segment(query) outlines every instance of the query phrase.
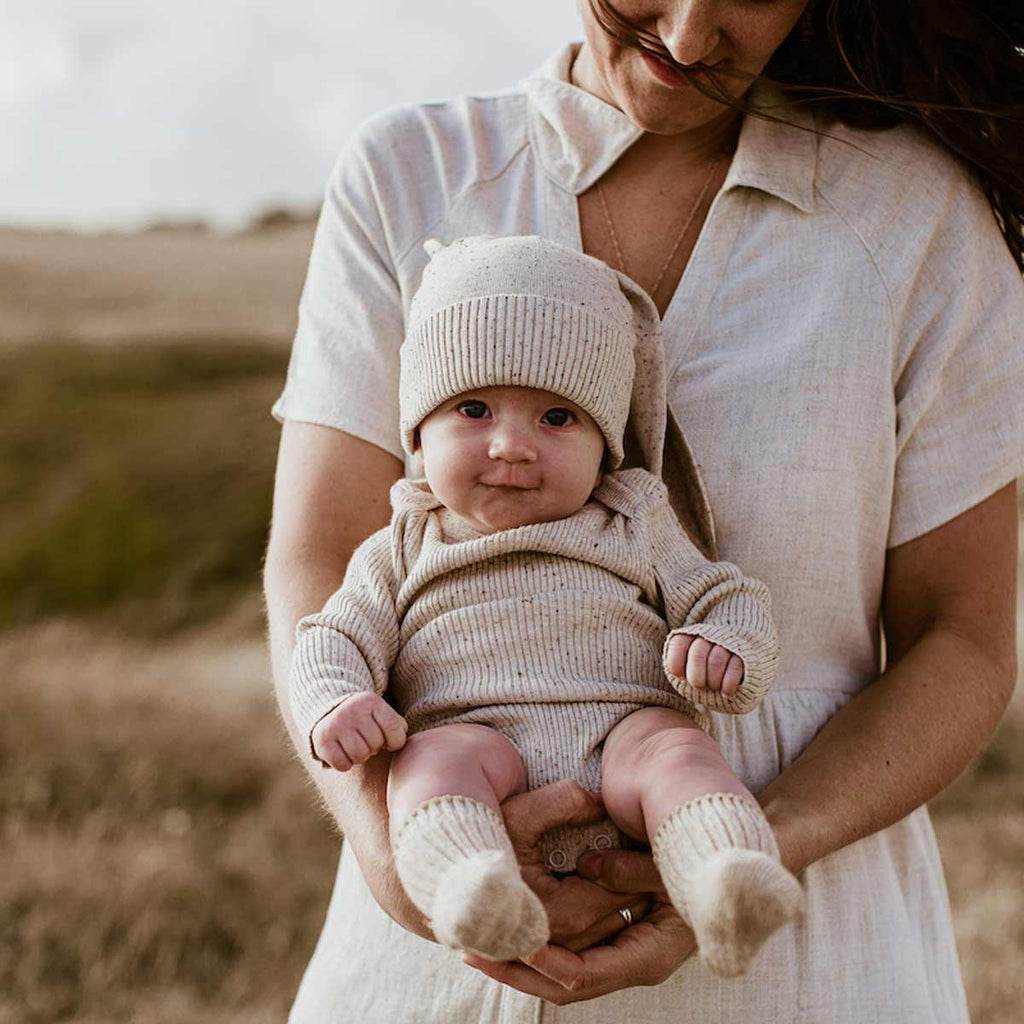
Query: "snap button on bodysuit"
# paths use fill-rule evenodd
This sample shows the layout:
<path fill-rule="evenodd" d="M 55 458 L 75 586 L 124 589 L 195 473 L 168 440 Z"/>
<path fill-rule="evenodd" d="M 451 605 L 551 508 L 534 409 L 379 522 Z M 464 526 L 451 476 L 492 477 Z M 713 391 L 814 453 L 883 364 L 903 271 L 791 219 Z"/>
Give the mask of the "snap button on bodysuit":
<path fill-rule="evenodd" d="M 548 854 L 547 863 L 550 868 L 557 870 L 561 870 L 567 865 L 568 859 L 567 855 L 563 849 L 554 849 Z"/>

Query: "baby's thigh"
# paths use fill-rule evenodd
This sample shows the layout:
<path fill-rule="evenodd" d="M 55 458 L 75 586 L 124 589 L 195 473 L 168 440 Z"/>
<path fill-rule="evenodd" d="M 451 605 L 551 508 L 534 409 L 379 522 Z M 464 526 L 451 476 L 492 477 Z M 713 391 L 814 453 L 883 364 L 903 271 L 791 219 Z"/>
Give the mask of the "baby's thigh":
<path fill-rule="evenodd" d="M 705 793 L 709 782 L 719 783 L 730 771 L 716 743 L 688 716 L 669 708 L 651 707 L 633 712 L 616 725 L 605 740 L 602 756 L 602 798 L 610 817 L 622 831 L 634 838 L 643 840 L 648 837 L 648 815 L 660 815 L 662 803 L 677 804 Z"/>
<path fill-rule="evenodd" d="M 482 801 L 497 810 L 502 800 L 526 789 L 526 773 L 519 753 L 510 741 L 493 729 L 478 724 L 459 723 L 438 727 L 410 735 L 402 749 L 393 755 L 388 780 L 388 809 L 393 822 L 401 822 L 413 808 L 434 797 L 445 795 L 461 795 Z"/>

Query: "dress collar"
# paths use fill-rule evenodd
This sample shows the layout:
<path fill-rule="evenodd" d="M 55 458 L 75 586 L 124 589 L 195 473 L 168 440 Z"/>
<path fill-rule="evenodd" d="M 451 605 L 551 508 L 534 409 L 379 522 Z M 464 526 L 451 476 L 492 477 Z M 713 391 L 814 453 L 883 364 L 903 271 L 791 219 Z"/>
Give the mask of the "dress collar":
<path fill-rule="evenodd" d="M 806 213 L 812 212 L 815 206 L 814 185 L 819 135 L 813 115 L 806 109 L 789 104 L 778 89 L 768 86 L 755 86 L 751 95 L 752 104 L 772 117 L 782 118 L 786 124 L 756 116 L 744 116 L 736 152 L 723 186 L 723 191 L 736 186 L 755 188 L 784 200 Z"/>
<path fill-rule="evenodd" d="M 551 57 L 537 72 L 522 83 L 528 97 L 531 141 L 547 174 L 554 182 L 573 194 L 578 195 L 590 188 L 643 133 L 623 112 L 570 82 L 570 70 L 580 44 L 569 44 Z"/>
<path fill-rule="evenodd" d="M 592 186 L 643 133 L 622 111 L 570 83 L 570 67 L 580 44 L 569 44 L 551 57 L 536 73 L 521 83 L 529 99 L 530 139 L 545 171 L 554 182 L 576 196 Z M 784 124 L 755 117 L 744 117 L 737 149 L 722 190 L 737 187 L 755 188 L 781 198 L 807 213 L 814 209 L 814 178 L 818 136 L 814 132 L 814 118 L 806 111 L 789 105 L 775 90 L 756 86 L 752 96 L 754 104 L 789 123 Z"/>

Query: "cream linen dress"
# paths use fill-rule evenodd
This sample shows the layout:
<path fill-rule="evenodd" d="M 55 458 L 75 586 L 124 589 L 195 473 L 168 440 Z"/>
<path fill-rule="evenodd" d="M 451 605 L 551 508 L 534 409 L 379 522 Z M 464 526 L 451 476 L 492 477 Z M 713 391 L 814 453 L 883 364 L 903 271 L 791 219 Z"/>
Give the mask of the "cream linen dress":
<path fill-rule="evenodd" d="M 869 134 L 831 125 L 826 136 L 803 130 L 811 115 L 788 109 L 789 126 L 748 117 L 733 161 L 664 319 L 669 399 L 700 464 L 717 522 L 720 555 L 770 585 L 782 651 L 776 687 L 756 710 L 744 717 L 713 716 L 712 730 L 737 773 L 755 793 L 796 759 L 830 716 L 877 675 L 880 655 L 878 616 L 886 550 L 927 532 L 984 499 L 1024 470 L 1024 287 L 981 194 L 952 160 L 909 128 Z M 329 425 L 368 440 L 401 457 L 396 384 L 404 315 L 426 261 L 422 240 L 480 234 L 539 234 L 580 247 L 577 199 L 640 135 L 624 114 L 567 83 L 573 49 L 567 46 L 536 75 L 508 92 L 395 111 L 375 118 L 351 139 L 331 180 L 310 263 L 287 385 L 274 410 L 277 417 Z M 950 1022 L 967 1020 L 942 872 L 927 812 L 921 809 L 891 828 L 831 855 L 806 870 L 807 920 L 772 937 L 748 977 L 717 980 L 693 957 L 667 982 L 561 1008 L 501 986 L 460 963 L 457 955 L 395 926 L 371 899 L 353 857 L 344 851 L 324 930 L 294 1005 L 291 1024 L 672 1022 L 676 1024 Z"/>

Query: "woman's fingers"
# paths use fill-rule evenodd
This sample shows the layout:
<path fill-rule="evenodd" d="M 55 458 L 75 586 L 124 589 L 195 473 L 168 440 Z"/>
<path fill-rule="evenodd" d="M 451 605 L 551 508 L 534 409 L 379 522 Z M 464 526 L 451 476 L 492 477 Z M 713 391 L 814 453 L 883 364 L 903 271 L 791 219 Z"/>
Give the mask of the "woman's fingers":
<path fill-rule="evenodd" d="M 556 878 L 545 868 L 535 865 L 522 865 L 523 878 L 543 902 L 548 918 L 552 942 L 577 950 L 618 933 L 621 928 L 615 924 L 614 916 L 620 910 L 636 902 L 638 894 L 614 893 L 577 876 Z M 581 944 L 580 937 L 591 940 Z"/>
<path fill-rule="evenodd" d="M 583 949 L 622 931 L 622 922 L 616 911 L 637 902 L 637 891 L 616 892 L 575 875 L 556 878 L 544 864 L 536 845 L 542 834 L 558 824 L 585 824 L 601 820 L 605 815 L 602 804 L 573 780 L 562 780 L 533 791 L 511 797 L 501 805 L 506 825 L 519 859 L 523 877 L 542 901 L 548 916 L 552 941 L 576 950 Z"/>
<path fill-rule="evenodd" d="M 537 996 L 557 1005 L 561 1005 L 571 1001 L 567 996 L 571 995 L 565 988 L 523 963 L 511 962 L 489 961 L 464 952 L 462 959 L 465 964 L 500 983 L 530 995 Z"/>
<path fill-rule="evenodd" d="M 634 926 L 644 919 L 652 904 L 650 899 L 645 898 L 638 900 L 634 897 L 624 907 L 620 908 L 600 919 L 588 929 L 559 944 L 571 952 L 578 953 L 618 935 L 628 927 Z M 628 917 L 624 915 L 622 911 L 628 911 Z"/>
<path fill-rule="evenodd" d="M 664 894 L 663 884 L 651 854 L 643 851 L 609 850 L 600 852 L 591 851 L 581 856 L 577 869 L 581 876 L 609 890 L 619 893 L 653 893 Z"/>
<path fill-rule="evenodd" d="M 502 805 L 502 811 L 508 832 L 515 847 L 534 847 L 544 832 L 557 825 L 564 824 L 580 825 L 600 821 L 606 815 L 599 801 L 580 786 L 575 780 L 565 779 L 537 789 L 510 797 Z"/>
<path fill-rule="evenodd" d="M 642 922 L 622 931 L 610 944 L 591 948 L 577 954 L 549 944 L 525 963 L 545 977 L 571 992 L 589 998 L 618 988 L 659 983 L 671 975 L 695 947 L 692 934 L 670 907 L 662 910 L 661 921 Z"/>
<path fill-rule="evenodd" d="M 692 933 L 670 907 L 658 907 L 645 922 L 622 931 L 610 945 L 593 947 L 579 954 L 550 944 L 524 963 L 495 963 L 464 954 L 464 962 L 502 983 L 560 1005 L 586 1000 L 628 987 L 659 984 L 672 975 L 695 948 Z"/>

